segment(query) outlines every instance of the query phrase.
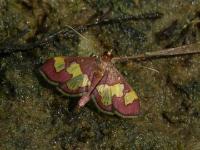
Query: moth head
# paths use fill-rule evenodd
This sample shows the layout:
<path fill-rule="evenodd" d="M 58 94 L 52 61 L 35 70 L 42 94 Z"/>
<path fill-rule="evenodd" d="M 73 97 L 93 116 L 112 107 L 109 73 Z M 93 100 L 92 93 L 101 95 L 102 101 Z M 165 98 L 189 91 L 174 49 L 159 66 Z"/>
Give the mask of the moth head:
<path fill-rule="evenodd" d="M 103 61 L 107 61 L 110 62 L 111 61 L 113 57 L 112 52 L 112 50 L 108 51 L 105 51 L 101 57 Z"/>

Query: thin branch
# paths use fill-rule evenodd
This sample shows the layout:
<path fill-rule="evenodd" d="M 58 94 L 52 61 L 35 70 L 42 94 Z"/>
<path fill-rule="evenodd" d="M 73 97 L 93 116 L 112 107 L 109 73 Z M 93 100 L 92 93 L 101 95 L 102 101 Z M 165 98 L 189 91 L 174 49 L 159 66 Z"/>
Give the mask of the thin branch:
<path fill-rule="evenodd" d="M 13 44 L 11 43 L 0 46 L 0 54 L 9 54 L 15 52 L 30 50 L 37 48 L 42 47 L 47 44 L 52 42 L 55 38 L 60 36 L 65 37 L 69 37 L 73 34 L 74 30 L 79 33 L 85 32 L 87 30 L 94 27 L 100 26 L 104 26 L 112 24 L 120 23 L 133 20 L 155 20 L 160 18 L 164 15 L 162 13 L 156 12 L 151 12 L 153 13 L 148 13 L 136 16 L 125 16 L 117 18 L 109 19 L 102 20 L 94 23 L 83 25 L 75 27 L 71 27 L 73 28 L 73 32 L 72 30 L 69 30 L 69 26 L 66 26 L 66 28 L 60 30 L 54 33 L 49 35 L 46 37 L 36 41 L 25 44 Z"/>
<path fill-rule="evenodd" d="M 162 58 L 173 57 L 187 55 L 196 54 L 200 54 L 200 42 L 197 43 L 188 45 L 186 45 L 174 48 L 164 49 L 159 51 L 149 52 L 145 52 L 145 53 L 133 56 L 118 57 L 114 57 L 112 60 L 113 63 L 118 62 L 122 62 L 130 60 L 135 61 L 143 61 L 153 59 Z"/>

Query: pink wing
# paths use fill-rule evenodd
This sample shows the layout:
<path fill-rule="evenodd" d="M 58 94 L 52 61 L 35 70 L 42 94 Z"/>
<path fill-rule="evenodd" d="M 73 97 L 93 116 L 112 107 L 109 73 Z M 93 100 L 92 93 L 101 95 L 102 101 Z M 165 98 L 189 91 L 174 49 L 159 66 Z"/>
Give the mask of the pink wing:
<path fill-rule="evenodd" d="M 87 81 L 88 83 L 92 81 L 93 75 L 94 70 L 99 67 L 98 66 L 95 57 L 65 57 L 62 56 L 53 58 L 47 60 L 44 64 L 40 69 L 41 73 L 48 82 L 57 86 L 58 90 L 65 94 L 70 95 L 80 95 L 88 91 L 89 84 L 84 82 L 85 86 L 82 86 L 78 84 L 83 84 L 83 78 L 85 82 L 85 77 L 87 77 Z"/>
<path fill-rule="evenodd" d="M 102 111 L 106 113 L 112 114 L 114 113 L 122 117 L 131 117 L 139 114 L 140 105 L 139 100 L 136 94 L 133 90 L 131 86 L 127 83 L 123 77 L 117 70 L 117 69 L 112 66 L 113 67 L 110 67 L 107 73 L 103 78 L 96 88 L 93 92 L 93 99 L 98 108 Z"/>

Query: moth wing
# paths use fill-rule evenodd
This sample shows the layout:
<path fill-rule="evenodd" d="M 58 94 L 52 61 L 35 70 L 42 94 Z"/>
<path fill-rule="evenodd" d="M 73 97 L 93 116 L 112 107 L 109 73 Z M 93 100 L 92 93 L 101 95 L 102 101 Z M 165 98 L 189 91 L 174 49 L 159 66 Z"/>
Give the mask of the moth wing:
<path fill-rule="evenodd" d="M 97 86 L 95 90 L 93 92 L 94 101 L 98 108 L 102 111 L 111 114 L 115 113 L 116 114 L 122 117 L 131 117 L 139 114 L 140 105 L 139 100 L 135 92 L 132 88 L 125 80 L 123 77 L 117 70 L 114 66 L 111 66 L 106 74 Z"/>
<path fill-rule="evenodd" d="M 106 78 L 107 80 L 108 75 L 105 75 L 103 78 L 94 90 L 92 94 L 92 98 L 95 104 L 99 110 L 105 113 L 113 115 L 111 114 L 113 114 L 112 97 L 111 91 L 109 87 L 105 84 L 103 83 L 106 83 Z"/>
<path fill-rule="evenodd" d="M 122 82 L 122 83 L 124 86 L 124 92 L 123 97 L 118 97 L 114 96 L 112 99 L 113 103 L 113 107 L 115 114 L 119 115 L 120 116 L 125 118 L 132 117 L 138 115 L 139 115 L 140 109 L 140 104 L 139 99 L 136 93 L 129 84 L 125 81 Z"/>
<path fill-rule="evenodd" d="M 41 73 L 48 82 L 54 85 L 56 85 L 58 90 L 67 95 L 80 95 L 87 91 L 91 83 L 93 71 L 95 69 L 97 65 L 96 60 L 94 57 L 65 57 L 59 56 L 61 57 L 55 57 L 48 60 L 40 69 Z"/>
<path fill-rule="evenodd" d="M 40 72 L 45 79 L 50 83 L 54 85 L 59 85 L 60 83 L 64 83 L 71 78 L 71 75 L 65 71 L 66 67 L 68 67 L 68 63 L 66 63 L 74 58 L 69 57 L 65 57 L 59 56 L 61 57 L 55 57 L 48 60 L 41 66 L 40 71 Z"/>

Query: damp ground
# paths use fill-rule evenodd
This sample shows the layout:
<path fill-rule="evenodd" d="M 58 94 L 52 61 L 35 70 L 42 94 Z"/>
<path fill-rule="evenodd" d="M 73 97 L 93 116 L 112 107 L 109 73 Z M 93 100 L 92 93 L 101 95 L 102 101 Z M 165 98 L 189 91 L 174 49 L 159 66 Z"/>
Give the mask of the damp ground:
<path fill-rule="evenodd" d="M 74 108 L 79 98 L 73 98 L 67 97 L 56 91 L 54 87 L 48 84 L 39 74 L 38 69 L 48 58 L 55 56 L 83 56 L 100 55 L 105 51 L 112 49 L 114 56 L 128 56 L 149 51 L 159 50 L 165 48 L 181 46 L 185 44 L 196 43 L 200 40 L 200 1 L 196 0 L 170 0 L 166 1 L 148 0 L 114 0 L 110 1 L 106 0 L 97 1 L 79 0 L 75 1 L 71 0 L 43 0 L 39 1 L 29 0 L 24 0 L 20 1 L 16 0 L 10 1 L 0 0 L 0 43 L 5 46 L 18 44 L 22 45 L 46 37 L 67 26 L 78 26 L 96 22 L 100 20 L 115 18 L 131 15 L 143 17 L 152 14 L 160 14 L 160 18 L 156 19 L 144 19 L 115 23 L 104 26 L 99 26 L 87 30 L 81 34 L 84 38 L 76 34 L 71 37 L 57 37 L 51 42 L 39 48 L 30 49 L 23 52 L 11 52 L 0 56 L 0 149 L 68 149 L 79 149 L 83 150 L 104 149 L 150 150 L 151 149 L 182 150 L 187 149 L 196 150 L 200 150 L 200 56 L 187 56 L 181 57 L 160 59 L 136 63 L 129 61 L 122 64 L 117 62 L 116 66 L 137 93 L 141 101 L 141 114 L 135 118 L 129 119 L 125 119 L 115 116 L 110 116 L 99 111 L 91 101 L 79 112 L 75 112 Z"/>

